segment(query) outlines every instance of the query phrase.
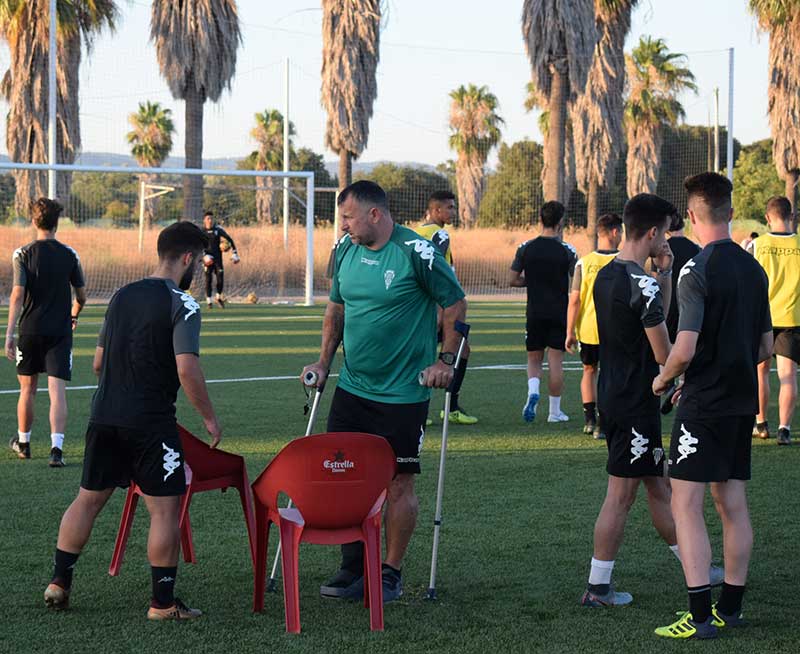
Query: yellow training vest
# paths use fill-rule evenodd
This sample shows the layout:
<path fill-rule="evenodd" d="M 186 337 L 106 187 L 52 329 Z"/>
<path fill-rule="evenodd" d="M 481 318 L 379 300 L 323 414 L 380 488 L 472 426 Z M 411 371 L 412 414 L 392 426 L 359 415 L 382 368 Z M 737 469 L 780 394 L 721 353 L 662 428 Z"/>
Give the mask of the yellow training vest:
<path fill-rule="evenodd" d="M 754 256 L 766 272 L 769 282 L 769 300 L 773 327 L 800 327 L 800 236 L 796 234 L 789 235 L 768 233 L 758 237 L 750 245 Z"/>
<path fill-rule="evenodd" d="M 449 234 L 446 229 L 435 223 L 429 223 L 420 225 L 414 228 L 414 231 L 426 239 L 434 243 L 444 256 L 447 263 L 453 268 L 453 261 L 452 252 L 450 246 L 450 241 Z"/>
<path fill-rule="evenodd" d="M 581 274 L 580 299 L 580 310 L 578 315 L 576 328 L 578 340 L 583 343 L 594 345 L 599 344 L 599 338 L 593 292 L 594 283 L 599 271 L 616 257 L 618 253 L 603 253 L 595 251 L 588 254 L 581 258 L 577 265 L 580 266 Z"/>

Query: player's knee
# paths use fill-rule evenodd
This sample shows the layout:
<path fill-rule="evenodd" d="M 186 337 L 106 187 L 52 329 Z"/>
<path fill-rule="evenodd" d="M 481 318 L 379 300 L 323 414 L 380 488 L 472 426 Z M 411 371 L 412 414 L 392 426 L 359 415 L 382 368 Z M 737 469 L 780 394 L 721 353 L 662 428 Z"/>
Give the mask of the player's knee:
<path fill-rule="evenodd" d="M 406 505 L 408 509 L 415 512 L 418 511 L 418 500 L 415 492 L 413 475 L 405 474 L 399 474 L 392 482 L 389 487 L 387 496 L 388 502 L 393 504 L 402 503 Z"/>

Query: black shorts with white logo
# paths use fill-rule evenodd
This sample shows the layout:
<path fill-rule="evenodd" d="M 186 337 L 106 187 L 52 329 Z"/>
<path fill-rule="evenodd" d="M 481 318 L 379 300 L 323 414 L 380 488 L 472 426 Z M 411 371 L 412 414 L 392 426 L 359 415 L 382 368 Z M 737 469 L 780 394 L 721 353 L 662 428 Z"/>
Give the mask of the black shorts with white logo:
<path fill-rule="evenodd" d="M 70 381 L 72 366 L 72 331 L 65 335 L 56 336 L 21 334 L 18 340 L 16 358 L 18 375 L 27 376 L 35 375 L 43 372 L 50 376 Z"/>
<path fill-rule="evenodd" d="M 184 494 L 186 482 L 182 449 L 176 426 L 159 428 L 152 430 L 133 429 L 99 424 L 90 422 L 86 433 L 83 472 L 81 487 L 90 490 L 102 490 L 118 487 L 127 488 L 132 480 L 139 486 L 144 494 L 154 496 L 175 496 Z"/>
<path fill-rule="evenodd" d="M 702 419 L 684 419 L 676 418 L 673 428 L 670 447 L 669 472 L 671 478 L 700 482 L 722 482 L 730 479 L 749 480 L 751 476 L 751 444 L 754 416 L 727 416 Z"/>
<path fill-rule="evenodd" d="M 427 418 L 429 401 L 417 403 L 398 404 L 382 403 L 358 396 L 337 387 L 332 402 L 326 429 L 330 432 L 348 431 L 368 433 L 382 436 L 389 442 L 396 456 L 398 473 L 420 474 L 420 454 L 423 446 L 425 422 Z"/>
<path fill-rule="evenodd" d="M 599 345 L 595 344 L 587 344 L 580 341 L 580 358 L 583 365 L 590 366 L 597 366 L 599 362 Z"/>
<path fill-rule="evenodd" d="M 549 348 L 562 351 L 565 351 L 566 329 L 566 325 L 564 321 L 547 319 L 529 318 L 526 322 L 526 348 L 528 352 L 539 351 Z"/>
<path fill-rule="evenodd" d="M 800 328 L 796 327 L 786 327 L 782 328 L 773 328 L 774 342 L 774 354 L 788 358 L 796 363 L 800 363 Z"/>
<path fill-rule="evenodd" d="M 665 456 L 662 443 L 660 414 L 634 417 L 623 417 L 617 418 L 604 412 L 600 412 L 600 421 L 603 426 L 608 450 L 607 473 L 615 477 L 634 478 L 649 476 L 664 476 L 664 468 Z"/>

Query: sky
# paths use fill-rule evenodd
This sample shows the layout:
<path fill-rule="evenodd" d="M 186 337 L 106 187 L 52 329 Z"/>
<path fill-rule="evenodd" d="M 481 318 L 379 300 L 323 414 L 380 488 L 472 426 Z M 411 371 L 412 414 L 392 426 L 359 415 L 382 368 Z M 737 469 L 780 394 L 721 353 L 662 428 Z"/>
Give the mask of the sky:
<path fill-rule="evenodd" d="M 527 114 L 523 107 L 529 71 L 520 29 L 521 0 L 389 0 L 381 37 L 378 89 L 368 146 L 360 159 L 365 162 L 383 160 L 437 164 L 454 156 L 448 148 L 448 93 L 462 84 L 486 85 L 499 99 L 499 112 L 505 122 L 501 138 L 509 144 L 524 139 L 541 140 L 536 113 Z M 290 60 L 290 118 L 296 128 L 295 146 L 308 146 L 333 161 L 337 156 L 324 148 L 325 113 L 320 104 L 321 18 L 320 0 L 238 0 L 243 42 L 237 56 L 237 72 L 230 91 L 223 94 L 218 103 L 206 102 L 204 133 L 204 158 L 243 157 L 256 147 L 249 134 L 256 113 L 272 107 L 284 111 L 284 60 Z M 665 38 L 670 51 L 686 53 L 688 65 L 697 77 L 698 93 L 682 96 L 689 123 L 706 125 L 714 115 L 714 87 L 719 87 L 721 124 L 728 124 L 728 48 L 735 48 L 734 101 L 734 136 L 744 144 L 770 136 L 766 114 L 768 38 L 759 32 L 744 0 L 641 0 L 634 14 L 626 51 L 644 35 Z M 173 111 L 177 131 L 173 155 L 183 155 L 183 102 L 173 99 L 157 68 L 155 48 L 149 41 L 150 2 L 118 0 L 122 15 L 116 33 L 102 33 L 82 65 L 80 107 L 84 152 L 126 153 L 127 116 L 144 100 L 158 101 Z M 0 46 L 0 66 L 4 71 L 10 61 L 6 46 Z M 0 121 L 0 152 L 5 153 L 5 121 Z"/>

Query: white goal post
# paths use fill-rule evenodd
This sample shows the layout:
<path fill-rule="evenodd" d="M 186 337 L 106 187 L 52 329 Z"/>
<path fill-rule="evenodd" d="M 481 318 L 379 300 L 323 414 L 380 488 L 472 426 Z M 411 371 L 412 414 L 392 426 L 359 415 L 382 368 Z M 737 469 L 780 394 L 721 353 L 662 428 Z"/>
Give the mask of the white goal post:
<path fill-rule="evenodd" d="M 195 175 L 225 177 L 233 177 L 254 179 L 267 177 L 288 179 L 293 178 L 305 179 L 306 194 L 305 205 L 305 223 L 306 249 L 304 300 L 306 306 L 314 305 L 314 200 L 315 186 L 314 173 L 310 171 L 269 171 L 214 169 L 174 168 L 157 168 L 134 166 L 115 166 L 64 164 L 44 164 L 22 163 L 10 161 L 0 161 L 0 172 L 12 172 L 17 170 L 48 171 L 78 173 L 112 173 L 162 176 L 167 175 Z"/>

